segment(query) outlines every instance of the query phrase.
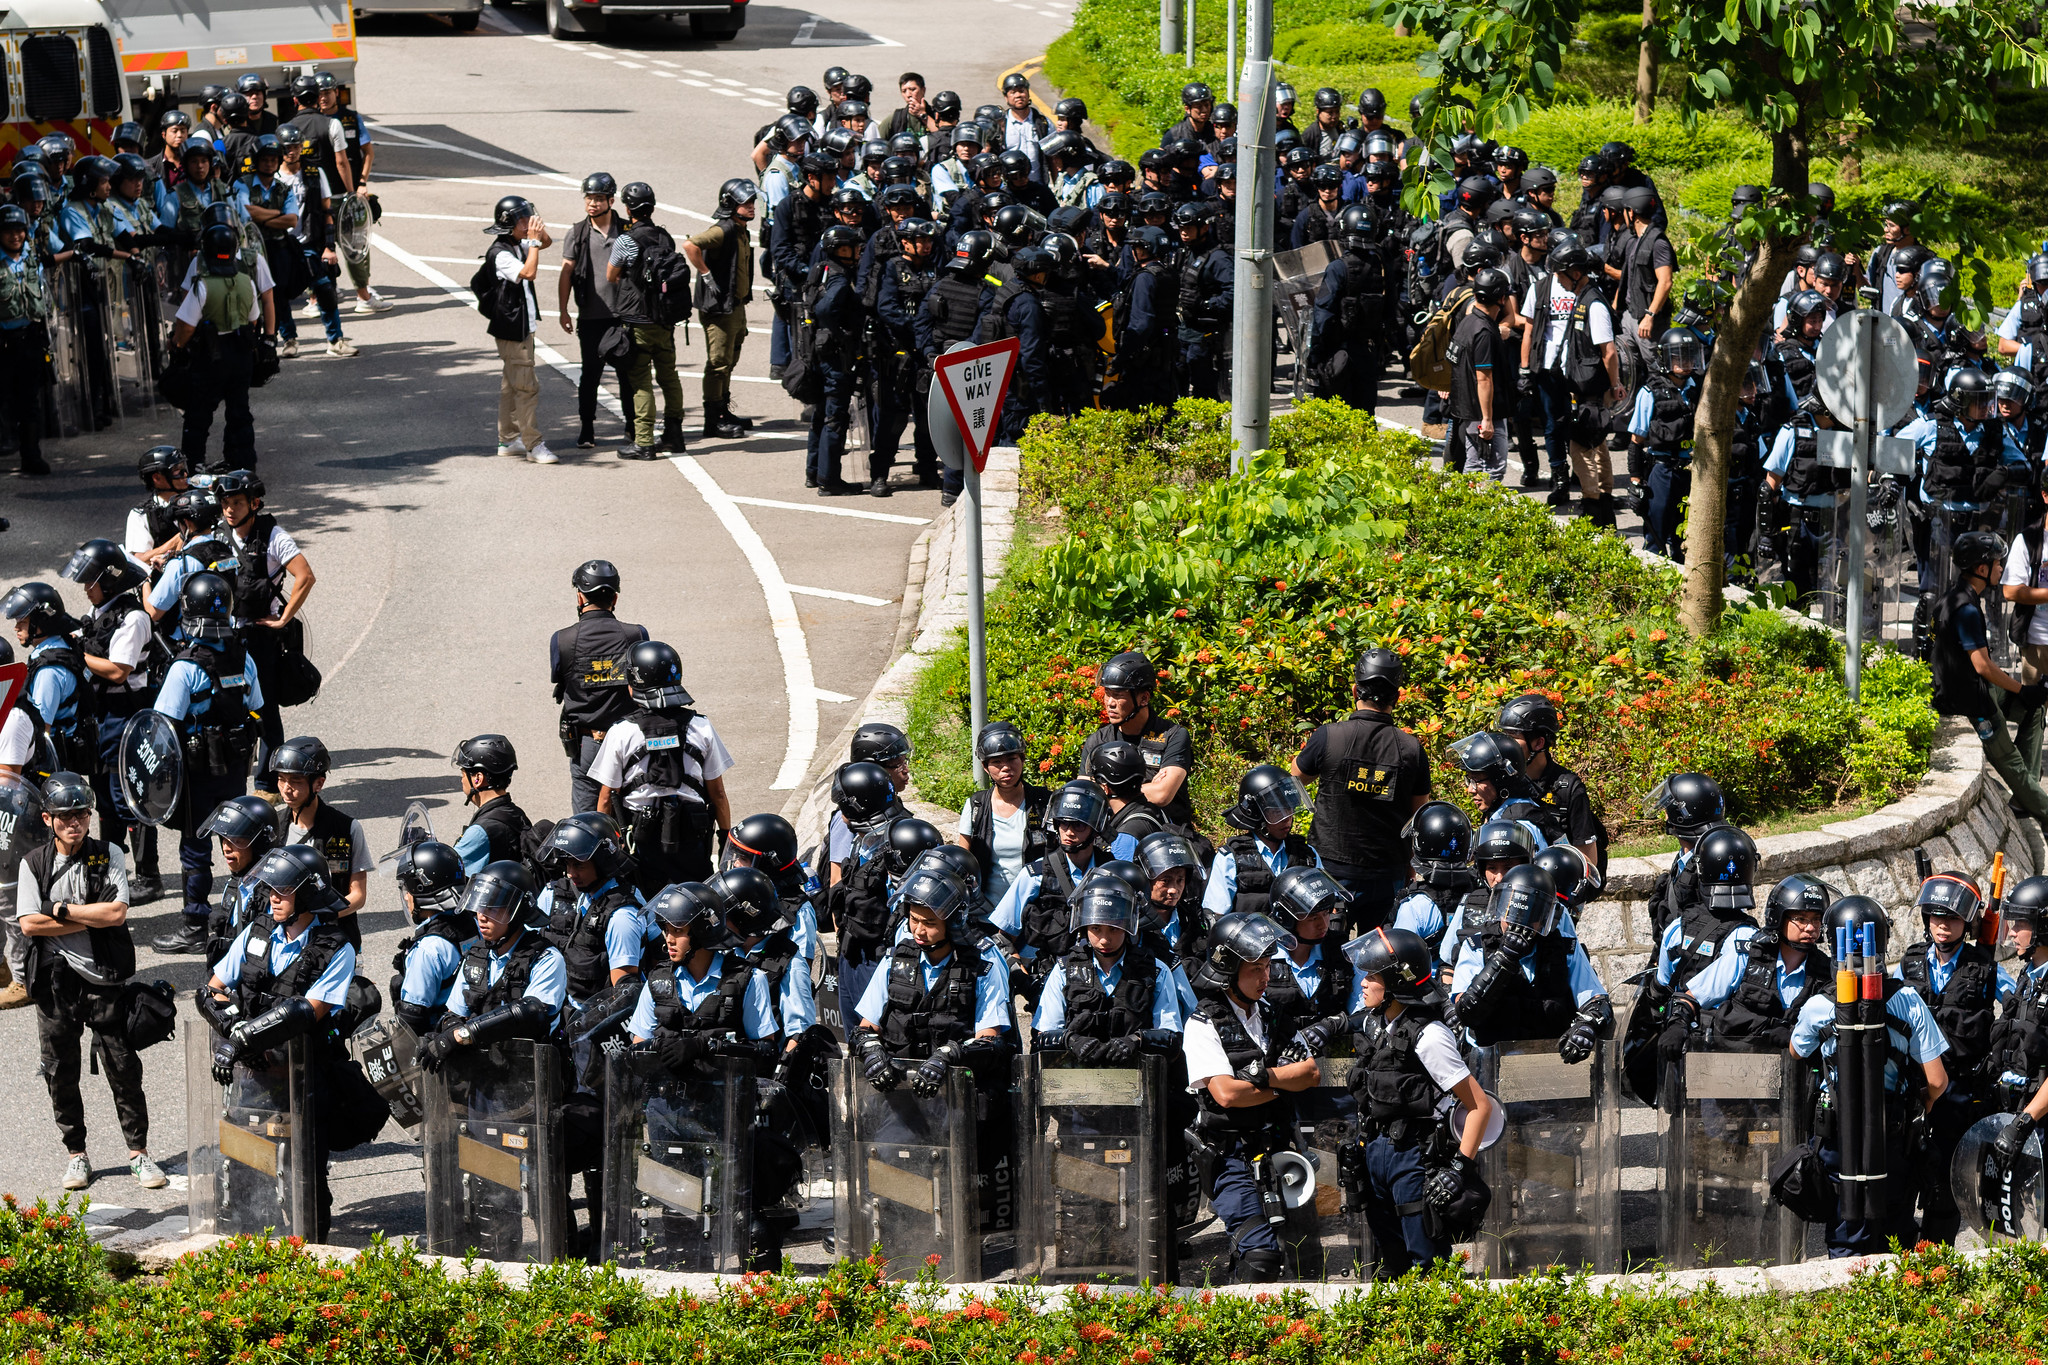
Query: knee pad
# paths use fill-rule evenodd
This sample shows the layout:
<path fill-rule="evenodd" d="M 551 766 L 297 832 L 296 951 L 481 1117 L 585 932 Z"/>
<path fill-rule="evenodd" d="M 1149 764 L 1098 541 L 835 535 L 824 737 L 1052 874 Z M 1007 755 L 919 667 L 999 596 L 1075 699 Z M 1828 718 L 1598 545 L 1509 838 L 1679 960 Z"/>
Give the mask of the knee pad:
<path fill-rule="evenodd" d="M 1269 1283 L 1279 1280 L 1286 1262 L 1281 1249 L 1260 1247 L 1244 1251 L 1232 1267 L 1231 1283 Z"/>

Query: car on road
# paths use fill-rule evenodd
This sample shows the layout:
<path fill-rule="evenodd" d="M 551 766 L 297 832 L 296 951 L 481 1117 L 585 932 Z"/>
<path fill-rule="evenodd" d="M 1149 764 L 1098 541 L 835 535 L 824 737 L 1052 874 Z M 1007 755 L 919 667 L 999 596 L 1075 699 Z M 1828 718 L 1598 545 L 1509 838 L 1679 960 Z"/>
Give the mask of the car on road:
<path fill-rule="evenodd" d="M 354 12 L 358 17 L 369 15 L 439 15 L 445 17 L 457 32 L 473 31 L 478 27 L 484 0 L 448 0 L 371 0 L 367 3 L 355 3 Z"/>
<path fill-rule="evenodd" d="M 560 40 L 603 35 L 611 18 L 687 18 L 692 37 L 702 40 L 729 41 L 746 26 L 746 0 L 699 0 L 695 3 L 655 0 L 543 0 L 549 34 Z M 490 0 L 495 5 L 507 7 L 513 0 Z"/>

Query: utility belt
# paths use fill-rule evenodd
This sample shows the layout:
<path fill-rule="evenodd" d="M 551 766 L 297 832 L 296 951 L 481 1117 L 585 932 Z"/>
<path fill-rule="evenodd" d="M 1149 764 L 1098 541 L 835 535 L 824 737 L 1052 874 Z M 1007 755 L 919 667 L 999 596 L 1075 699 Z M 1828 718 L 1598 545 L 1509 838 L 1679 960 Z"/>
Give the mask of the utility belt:
<path fill-rule="evenodd" d="M 558 722 L 558 738 L 568 759 L 573 762 L 578 761 L 581 755 L 581 740 L 586 737 L 601 743 L 607 731 L 601 730 L 591 730 L 580 728 L 565 718 Z"/>
<path fill-rule="evenodd" d="M 209 726 L 187 735 L 184 740 L 184 754 L 188 772 L 205 772 L 208 776 L 220 778 L 246 775 L 248 763 L 256 747 L 257 729 L 252 723 L 231 728 Z"/>
<path fill-rule="evenodd" d="M 662 797 L 652 806 L 628 809 L 627 824 L 635 849 L 650 848 L 673 850 L 695 846 L 708 840 L 712 833 L 713 813 L 707 804 L 686 801 L 676 796 Z"/>
<path fill-rule="evenodd" d="M 1397 1150 L 1403 1151 L 1424 1146 L 1437 1136 L 1447 1131 L 1445 1123 L 1437 1118 L 1400 1118 L 1381 1125 L 1367 1114 L 1361 1114 L 1360 1131 L 1366 1141 L 1384 1138 Z"/>

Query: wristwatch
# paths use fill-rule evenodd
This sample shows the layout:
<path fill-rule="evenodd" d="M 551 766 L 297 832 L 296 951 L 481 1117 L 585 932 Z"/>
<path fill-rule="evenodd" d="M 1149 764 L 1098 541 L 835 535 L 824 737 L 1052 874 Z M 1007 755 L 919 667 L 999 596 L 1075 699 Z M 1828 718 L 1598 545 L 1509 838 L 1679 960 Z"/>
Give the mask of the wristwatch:
<path fill-rule="evenodd" d="M 71 908 L 68 902 L 56 902 L 51 909 L 51 917 L 60 922 L 66 922 L 70 915 Z"/>

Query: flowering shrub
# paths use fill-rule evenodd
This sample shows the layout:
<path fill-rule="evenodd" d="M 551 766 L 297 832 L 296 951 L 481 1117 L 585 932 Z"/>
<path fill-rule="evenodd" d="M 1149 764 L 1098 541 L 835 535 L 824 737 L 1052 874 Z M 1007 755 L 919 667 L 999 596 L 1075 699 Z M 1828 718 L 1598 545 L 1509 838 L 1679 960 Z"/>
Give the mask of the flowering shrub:
<path fill-rule="evenodd" d="M 1339 404 L 1311 402 L 1273 422 L 1272 447 L 1231 478 L 1217 452 L 1218 405 L 1185 403 L 1172 414 L 1089 413 L 1067 422 L 1040 419 L 1023 442 L 1022 506 L 1047 519 L 1057 538 L 1016 565 L 988 606 L 989 712 L 1026 732 L 1032 780 L 1050 784 L 1073 775 L 1082 739 L 1102 720 L 1094 670 L 1113 652 L 1140 647 L 1160 666 L 1156 709 L 1190 727 L 1198 756 L 1193 793 L 1199 818 L 1211 825 L 1250 763 L 1288 760 L 1314 725 L 1348 713 L 1352 663 L 1363 649 L 1381 644 L 1402 655 L 1408 680 L 1397 715 L 1428 747 L 1440 796 L 1463 799 L 1448 744 L 1491 723 L 1502 701 L 1530 690 L 1550 694 L 1566 719 L 1558 757 L 1583 775 L 1615 838 L 1648 830 L 1640 799 L 1665 772 L 1694 768 L 1716 776 L 1735 818 L 1746 823 L 1899 792 L 1922 776 L 1935 725 L 1926 669 L 1888 650 L 1869 652 L 1861 707 L 1849 703 L 1834 637 L 1762 609 L 1733 612 L 1715 636 L 1693 640 L 1676 626 L 1677 572 L 1638 561 L 1619 538 L 1578 520 L 1559 525 L 1543 507 L 1495 484 L 1448 474 L 1425 460 L 1421 444 Z M 954 807 L 968 791 L 965 646 L 936 659 L 912 701 L 918 787 Z"/>
<path fill-rule="evenodd" d="M 350 1265 L 323 1264 L 294 1243 L 237 1239 L 179 1261 L 160 1283 L 112 1284 L 100 1253 L 74 1220 L 67 1227 L 7 1227 L 8 1255 L 54 1255 L 81 1269 L 93 1292 L 43 1310 L 19 1306 L 0 1314 L 0 1359 L 27 1365 L 444 1365 L 968 1365 L 1482 1365 L 1589 1362 L 1898 1363 L 2039 1365 L 2048 1352 L 2047 1247 L 2018 1242 L 1974 1261 L 1926 1244 L 1887 1267 L 1820 1294 L 1726 1297 L 1712 1290 L 1590 1288 L 1583 1278 L 1538 1274 L 1500 1287 L 1462 1279 L 1452 1267 L 1315 1307 L 1299 1292 L 1232 1294 L 1074 1288 L 1036 1303 L 1019 1289 L 961 1301 L 942 1299 L 927 1272 L 911 1284 L 883 1280 L 880 1257 L 840 1262 L 819 1278 L 759 1274 L 725 1282 L 715 1294 L 654 1296 L 607 1265 L 537 1267 L 516 1290 L 484 1266 L 464 1276 L 404 1245 L 374 1244 Z"/>

